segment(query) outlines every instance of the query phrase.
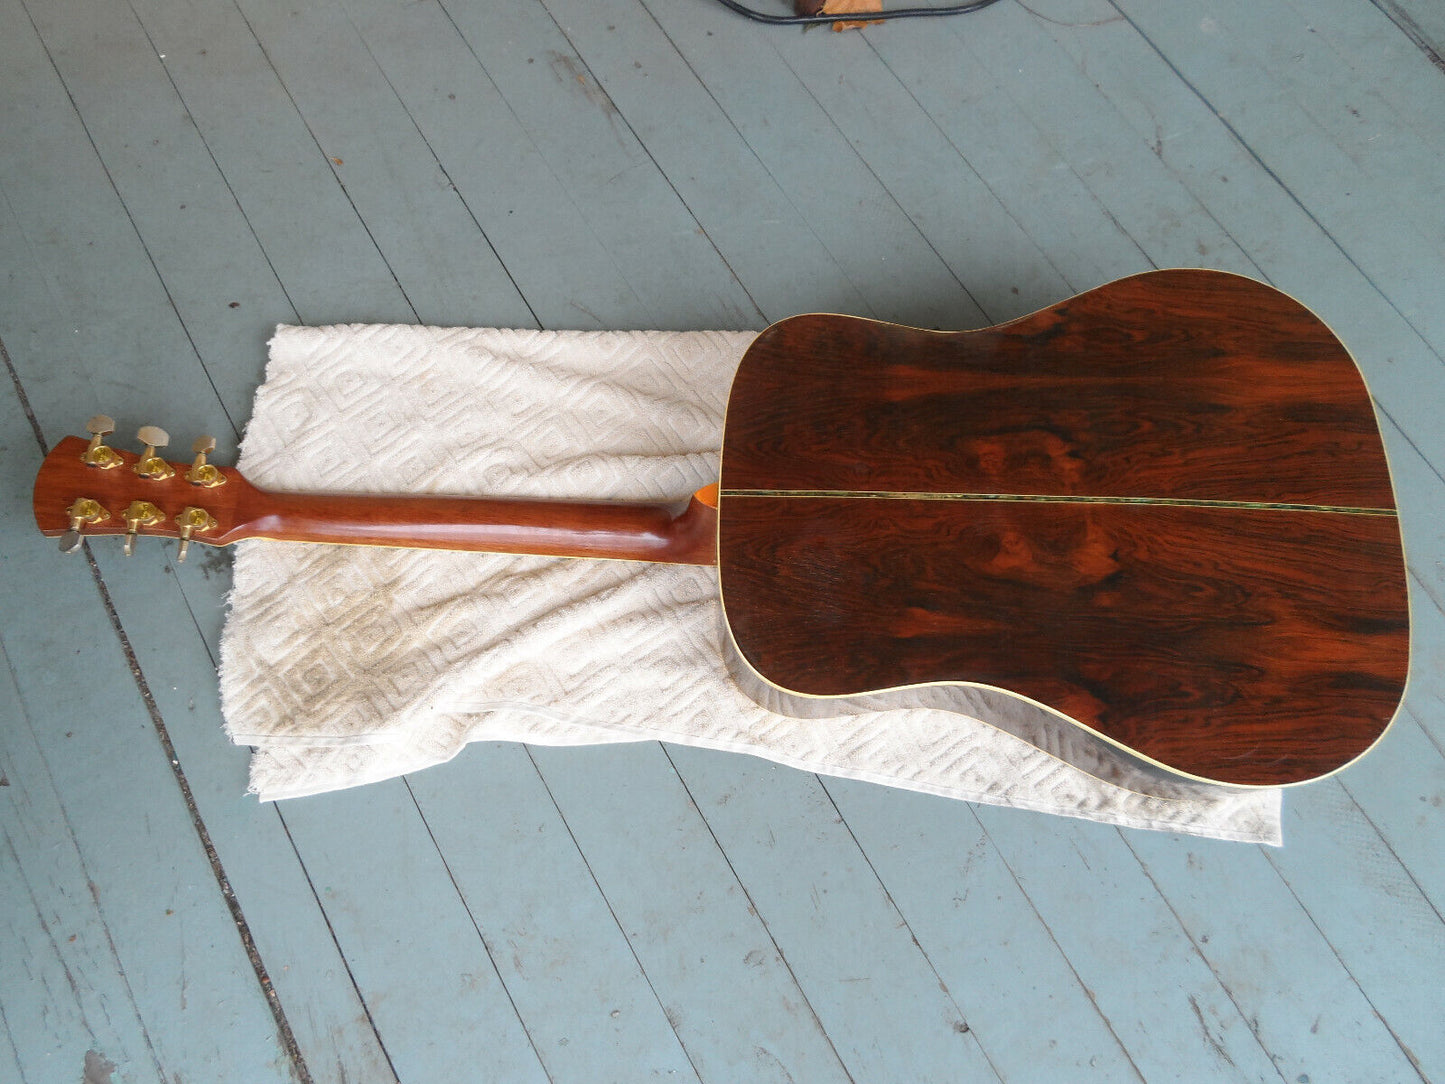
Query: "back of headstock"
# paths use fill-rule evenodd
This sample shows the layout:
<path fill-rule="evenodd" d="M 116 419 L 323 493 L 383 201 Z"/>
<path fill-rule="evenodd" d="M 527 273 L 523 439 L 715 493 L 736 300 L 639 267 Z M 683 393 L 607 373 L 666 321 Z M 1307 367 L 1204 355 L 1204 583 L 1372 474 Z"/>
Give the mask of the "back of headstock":
<path fill-rule="evenodd" d="M 90 440 L 72 436 L 61 441 L 44 460 L 36 480 L 33 499 L 36 524 L 44 536 L 59 536 L 61 552 L 76 552 L 87 536 L 124 535 L 124 553 L 132 555 L 136 538 L 142 534 L 181 539 L 177 560 L 184 560 L 191 541 L 220 547 L 234 540 L 237 501 L 250 486 L 233 468 L 220 468 L 206 461 L 215 444 L 214 437 L 201 437 L 194 443 L 192 463 L 166 461 L 156 451 L 168 444 L 168 435 L 158 427 L 143 426 L 137 435 L 145 449 L 139 454 L 108 447 L 103 441 L 115 429 L 112 419 L 100 414 L 87 423 Z"/>

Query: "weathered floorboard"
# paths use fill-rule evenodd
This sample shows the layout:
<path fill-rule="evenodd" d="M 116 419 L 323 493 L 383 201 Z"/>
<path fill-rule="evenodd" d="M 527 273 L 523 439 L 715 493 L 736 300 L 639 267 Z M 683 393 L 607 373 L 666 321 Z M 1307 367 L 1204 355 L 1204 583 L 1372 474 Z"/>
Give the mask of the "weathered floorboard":
<path fill-rule="evenodd" d="M 1445 1080 L 1440 971 L 1445 942 L 1445 596 L 1440 191 L 1445 23 L 1423 0 L 1220 0 L 1188 9 L 1158 0 L 1053 0 L 840 35 L 756 27 L 707 0 L 343 1 L 297 8 L 268 0 L 0 1 L 0 338 L 11 371 L 0 416 L 8 520 L 0 529 L 0 775 L 6 808 L 0 886 L 13 950 L 0 959 L 0 1077 L 116 1080 L 777 1079 Z M 1377 750 L 1336 778 L 1287 795 L 1284 850 L 1199 843 L 815 778 L 731 755 L 647 744 L 581 751 L 483 746 L 405 782 L 262 808 L 243 795 L 246 755 L 222 739 L 213 670 L 229 575 L 224 559 L 174 564 L 174 546 L 150 540 L 131 561 L 98 540 L 94 563 L 60 557 L 28 527 L 28 484 L 41 448 L 103 409 L 129 430 L 146 421 L 234 440 L 246 420 L 276 322 L 386 321 L 556 327 L 746 327 L 812 309 L 961 327 L 1008 319 L 1149 266 L 1198 264 L 1256 275 L 1299 297 L 1342 334 L 1380 407 L 1410 563 L 1414 661 L 1405 711 Z"/>

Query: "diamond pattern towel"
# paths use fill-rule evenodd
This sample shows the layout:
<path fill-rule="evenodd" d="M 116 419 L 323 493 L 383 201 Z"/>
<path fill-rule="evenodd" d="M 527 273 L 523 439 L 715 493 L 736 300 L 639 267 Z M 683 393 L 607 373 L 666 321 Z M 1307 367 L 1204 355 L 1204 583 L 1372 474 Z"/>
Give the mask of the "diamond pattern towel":
<path fill-rule="evenodd" d="M 744 696 L 728 677 L 715 569 L 631 563 L 281 543 L 256 540 L 237 546 L 230 610 L 222 639 L 221 692 L 228 737 L 254 748 L 250 789 L 267 801 L 382 780 L 446 761 L 471 741 L 501 740 L 564 745 L 658 739 L 760 756 L 802 769 L 977 801 L 1227 839 L 1279 843 L 1281 793 L 1154 780 L 1021 700 L 986 691 L 970 694 L 968 714 L 917 705 L 806 721 L 772 714 Z M 240 468 L 259 487 L 298 491 L 419 492 L 636 500 L 675 499 L 715 479 L 721 422 L 731 376 L 751 332 L 559 332 L 352 325 L 278 329 L 242 449 Z"/>

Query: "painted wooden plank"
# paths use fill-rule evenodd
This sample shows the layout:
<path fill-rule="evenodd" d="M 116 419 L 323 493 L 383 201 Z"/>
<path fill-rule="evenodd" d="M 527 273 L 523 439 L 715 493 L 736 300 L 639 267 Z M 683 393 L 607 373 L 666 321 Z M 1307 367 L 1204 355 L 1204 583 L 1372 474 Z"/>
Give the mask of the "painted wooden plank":
<path fill-rule="evenodd" d="M 287 826 L 304 857 L 320 904 L 347 961 L 347 968 L 385 1045 L 389 1061 L 401 1080 L 466 1080 L 542 1081 L 548 1079 L 527 1030 L 499 977 L 495 963 L 450 879 L 447 869 L 404 781 L 393 781 L 287 803 Z"/>
<path fill-rule="evenodd" d="M 573 48 L 660 168 L 754 300 L 758 298 L 765 320 L 813 309 L 860 311 L 862 302 L 846 274 L 783 189 L 743 141 L 710 94 L 640 8 L 630 8 L 620 23 L 627 33 L 606 47 L 619 51 L 589 56 L 572 41 Z M 592 43 L 607 33 L 602 12 L 589 12 Z M 605 79 L 597 67 L 606 60 L 622 77 Z M 564 35 L 572 30 L 559 19 Z"/>
<path fill-rule="evenodd" d="M 693 176 L 697 167 L 683 160 L 697 155 L 697 140 L 691 131 L 674 123 L 679 96 L 700 89 L 699 76 L 727 128 L 716 133 L 727 142 L 718 150 L 736 154 L 744 140 L 748 159 L 766 172 L 767 186 L 785 198 L 835 260 L 850 284 L 869 300 L 869 316 L 932 327 L 957 322 L 960 308 L 976 319 L 978 310 L 894 201 L 859 160 L 790 71 L 766 52 L 754 53 L 746 80 L 721 80 L 696 71 L 636 0 L 576 3 L 571 0 L 548 0 L 548 7 L 591 74 L 634 127 L 645 136 L 649 150 L 687 198 L 693 189 L 681 179 Z M 702 214 L 699 218 L 722 248 L 717 220 Z M 918 289 L 919 281 L 946 283 L 946 291 Z M 754 280 L 747 270 L 738 268 L 745 286 Z M 628 25 L 625 37 L 607 28 Z M 697 11 L 696 16 L 717 16 L 717 11 Z"/>
<path fill-rule="evenodd" d="M 19 1054 L 11 1040 L 11 1037 L 7 1027 L 5 1037 L 6 1041 L 0 1049 L 0 1069 L 7 1073 L 7 1078 L 26 1084 L 19 1058 Z M 1 1017 L 4 1012 L 0 1012 Z"/>
<path fill-rule="evenodd" d="M 0 644 L 0 657 L 6 665 L 0 681 L 0 764 L 3 768 L 3 855 L 0 859 L 0 941 L 7 947 L 0 955 L 0 1023 L 16 1067 L 6 1078 L 22 1082 L 73 1077 L 81 1071 L 87 1050 L 108 1058 L 131 1074 L 155 1073 L 157 1067 L 141 1018 L 108 937 L 99 903 L 86 888 L 89 879 L 43 757 L 31 731 L 37 721 L 28 717 L 13 677 L 13 665 Z"/>
<path fill-rule="evenodd" d="M 835 1046 L 708 826 L 658 744 L 646 743 L 635 746 L 532 750 L 543 779 L 700 1079 L 710 1082 L 779 1080 L 850 1081 Z"/>
<path fill-rule="evenodd" d="M 1445 54 L 1445 14 L 1428 0 L 1375 0 L 1376 4 L 1400 29 L 1415 44 L 1439 67 L 1439 57 Z"/>
<path fill-rule="evenodd" d="M 418 773 L 408 782 L 441 853 L 551 1081 L 586 1081 L 696 1080 L 696 1075 L 659 1001 L 524 747 L 513 744 L 494 744 L 469 751 L 453 770 Z"/>
<path fill-rule="evenodd" d="M 170 82 L 244 215 L 297 314 L 306 322 L 323 323 L 357 319 L 358 307 L 376 321 L 415 321 L 415 315 L 371 236 L 360 225 L 356 210 L 268 62 L 232 6 L 187 4 L 182 11 L 147 6 L 145 32 L 163 72 L 146 73 Z M 74 50 L 84 45 L 97 68 L 71 68 L 66 77 L 78 85 L 111 72 L 130 77 L 132 68 L 112 68 L 98 51 L 104 40 L 87 39 L 88 27 L 106 25 L 107 12 L 85 0 L 73 0 L 43 24 L 47 32 L 63 36 Z M 120 22 L 135 18 L 130 9 L 116 10 L 113 32 L 122 33 Z"/>
<path fill-rule="evenodd" d="M 901 38 L 893 33 L 871 35 L 868 41 L 896 79 L 980 175 L 1076 292 L 1151 267 L 1149 260 L 1060 149 L 1026 106 L 1032 101 L 1032 87 L 1026 80 L 1015 86 L 989 68 L 972 49 L 962 48 L 956 35 L 926 24 L 912 25 Z M 984 35 L 997 12 L 967 19 L 959 35 Z"/>
<path fill-rule="evenodd" d="M 519 125 L 639 297 L 646 300 L 650 313 L 679 327 L 735 328 L 757 325 L 760 314 L 682 199 L 658 169 L 622 114 L 591 78 L 544 9 L 534 3 L 480 8 L 460 6 L 448 12 L 452 21 L 436 20 L 437 27 L 455 36 L 459 31 Z M 383 38 L 371 47 L 395 60 L 395 50 Z"/>
<path fill-rule="evenodd" d="M 128 8 L 64 3 L 40 7 L 37 19 L 58 72 L 67 79 L 66 92 L 84 118 L 85 134 L 103 160 L 106 178 L 121 197 L 123 208 L 117 222 L 141 235 L 146 258 L 154 262 L 169 301 L 182 316 L 187 353 L 198 352 L 231 422 L 226 436 L 234 436 L 249 413 L 251 396 L 259 376 L 256 347 L 269 334 L 268 313 L 291 314 L 291 308 L 253 234 L 168 79 L 163 62 Z"/>
<path fill-rule="evenodd" d="M 1445 914 L 1445 872 L 1440 841 L 1445 832 L 1445 771 L 1441 740 L 1430 731 L 1440 729 L 1438 694 L 1413 694 L 1386 738 L 1366 762 L 1339 777 L 1341 785 L 1362 808 L 1384 841 L 1382 845 L 1397 856 L 1433 907 Z M 1442 635 L 1441 622 L 1432 618 L 1430 657 L 1438 659 Z M 1415 699 L 1426 702 L 1416 707 Z"/>
<path fill-rule="evenodd" d="M 1024 892 L 969 805 L 934 796 L 901 792 L 854 781 L 829 779 L 824 785 L 942 981 L 957 1001 L 1000 1077 L 1005 1080 L 1144 1079 Z"/>
<path fill-rule="evenodd" d="M 336 7 L 301 7 L 249 3 L 241 6 L 245 26 L 276 70 L 277 76 L 402 289 L 420 322 L 440 326 L 475 324 L 481 315 L 499 326 L 532 326 L 536 321 L 476 221 L 352 25 Z M 140 13 L 162 38 L 176 21 L 173 7 L 140 5 Z"/>
<path fill-rule="evenodd" d="M 1318 5 L 1302 5 L 1290 2 L 1290 9 L 1310 28 L 1310 37 L 1318 37 L 1340 62 L 1362 73 L 1360 82 L 1368 81 L 1368 87 L 1355 86 L 1356 93 L 1372 94 L 1418 137 L 1438 145 L 1445 136 L 1445 127 L 1440 124 L 1441 95 L 1445 95 L 1445 60 L 1433 61 L 1427 52 L 1407 37 L 1402 43 L 1402 30 L 1375 4 L 1359 4 L 1346 0 L 1328 0 Z"/>
<path fill-rule="evenodd" d="M 817 777 L 752 758 L 681 747 L 668 753 L 767 929 L 854 1080 L 986 1080 L 998 1075 L 986 1037 L 971 1029 L 960 1006 L 917 941 Z"/>
<path fill-rule="evenodd" d="M 55 369 L 48 365 L 58 338 L 67 337 L 64 329 L 51 329 L 43 322 L 58 312 L 71 319 L 101 310 L 120 293 L 132 290 L 151 273 L 146 259 L 124 240 L 109 239 L 104 246 L 88 247 L 82 260 L 73 259 L 69 251 L 30 246 L 16 254 L 34 269 L 35 280 L 60 282 L 62 296 L 77 298 L 69 312 L 56 304 L 28 306 L 24 297 L 6 296 L 15 306 L 6 306 L 6 329 L 20 327 L 27 351 L 16 363 L 33 375 L 30 382 L 40 390 L 55 382 Z M 276 923 L 276 940 L 288 948 L 275 968 L 282 985 L 298 946 L 314 944 L 323 958 L 330 947 L 333 959 L 314 968 L 297 968 L 295 974 L 304 993 L 297 1001 L 308 1009 L 302 1021 L 316 1025 L 308 1043 L 322 1065 L 335 1053 L 356 1068 L 375 1064 L 376 1049 L 366 1047 L 366 1034 L 356 1035 L 356 1020 L 365 1028 L 365 1020 L 349 987 L 341 986 L 325 993 L 309 979 L 336 967 L 336 957 L 319 916 L 311 912 Z M 257 879 L 270 890 L 264 899 L 274 900 L 282 912 L 295 899 L 311 900 L 309 890 L 274 813 L 266 810 L 259 825 L 235 825 L 235 836 L 242 841 L 241 865 L 260 869 Z M 197 786 L 195 776 L 190 777 L 196 791 L 217 790 L 234 808 L 244 787 L 244 754 L 217 741 L 213 665 L 202 650 L 197 664 L 192 653 L 191 683 L 209 694 L 211 708 L 203 746 L 225 754 L 215 763 L 216 771 L 207 786 Z M 185 655 L 190 643 L 183 648 L 174 643 L 178 635 L 184 643 L 190 624 L 182 609 L 180 626 L 174 625 L 175 614 L 163 608 L 157 628 L 136 639 L 166 659 Z M 175 402 L 185 403 L 186 382 L 169 377 L 158 381 L 144 381 L 132 394 L 155 405 L 161 398 L 155 389 L 164 388 Z M 142 371 L 141 361 L 152 356 L 150 344 L 128 353 L 117 348 L 105 363 L 121 373 Z M 165 304 L 150 301 L 148 310 L 154 322 L 150 343 L 164 343 L 168 321 L 175 319 Z M 155 611 L 158 597 L 164 597 L 166 580 L 162 577 L 160 592 L 143 593 L 137 604 L 139 613 Z M 89 396 L 75 396 L 72 388 L 67 416 L 75 414 L 77 398 L 87 411 L 103 405 L 115 409 L 111 402 L 93 402 Z M 113 193 L 92 190 L 79 198 L 81 207 L 103 206 Z M 85 164 L 72 161 L 68 177 L 84 176 Z M 269 826 L 274 850 L 268 850 L 260 840 Z M 211 615 L 220 615 L 219 597 L 211 599 Z M 185 695 L 176 715 L 186 718 Z M 23 193 L 14 187 L 6 193 L 18 199 Z M 133 563 L 126 571 L 136 580 L 137 567 Z M 335 1007 L 336 1017 L 327 1020 L 326 1009 Z M 169 571 L 162 560 L 158 576 Z M 346 994 L 352 994 L 352 1005 L 344 1005 Z M 45 194 L 26 191 L 25 198 Z M 64 399 L 64 385 L 55 389 Z M 6 235 L 16 238 L 18 229 Z M 124 213 L 114 216 L 124 222 Z M 254 805 L 244 811 L 254 813 Z"/>
<path fill-rule="evenodd" d="M 25 874 L 32 884 L 50 883 L 47 892 L 90 898 L 103 923 L 103 940 L 110 952 L 74 962 L 87 985 L 114 989 L 113 976 L 122 975 L 133 1010 L 117 1003 L 116 1015 L 131 1011 L 143 1022 L 145 1045 L 128 1046 L 125 1053 L 141 1060 L 129 1072 L 215 1080 L 218 1068 L 234 1081 L 290 1081 L 289 1058 L 277 1035 L 277 1025 L 177 790 L 175 775 L 117 642 L 101 613 L 90 568 L 85 560 L 62 562 L 51 545 L 41 544 L 24 516 L 0 523 L 0 551 L 6 555 L 0 586 L 0 613 L 26 616 L 23 624 L 10 617 L 4 631 L 4 649 L 22 709 L 5 727 L 26 725 L 59 801 L 74 855 L 40 853 Z M 8 508 L 27 508 L 30 484 L 41 454 L 13 395 L 5 395 L 0 419 L 7 464 L 0 493 Z M 78 1066 L 90 1041 L 88 1033 L 65 1035 L 66 1052 Z"/>
<path fill-rule="evenodd" d="M 1358 984 L 1298 900 L 1283 883 L 1269 881 L 1263 849 L 1157 835 L 1132 834 L 1127 841 L 1151 879 L 1156 879 L 1192 943 L 1199 949 L 1286 1080 L 1339 1074 L 1344 1079 L 1416 1081 L 1417 1071 Z M 1247 898 L 1238 891 L 1241 884 L 1252 885 Z"/>
<path fill-rule="evenodd" d="M 1017 278 L 1028 287 L 1041 257 L 975 175 L 933 129 L 908 142 L 907 149 L 890 147 L 898 156 L 860 154 L 857 140 L 829 114 L 829 104 L 789 53 L 776 51 L 780 41 L 802 41 L 801 35 L 764 34 L 720 7 L 660 3 L 649 10 L 688 66 L 708 86 L 737 129 L 820 232 L 845 226 L 858 232 L 829 242 L 836 251 L 856 247 L 890 263 L 859 285 L 880 312 L 893 306 L 896 319 L 946 326 L 974 326 L 988 320 L 979 290 L 994 288 L 976 261 L 950 259 L 966 249 L 986 258 L 1013 257 L 1007 270 L 999 269 L 998 278 Z M 872 57 L 861 38 L 837 38 L 831 53 L 829 86 L 848 78 Z M 920 242 L 933 251 L 924 260 L 880 246 L 869 230 L 885 232 L 917 249 Z M 890 124 L 874 134 L 891 142 L 903 134 L 896 127 L 901 119 L 918 114 L 912 102 L 903 118 L 883 105 L 874 106 L 880 117 L 892 113 Z M 901 290 L 917 296 L 905 302 L 887 299 Z M 733 77 L 742 65 L 752 74 L 746 81 Z"/>
<path fill-rule="evenodd" d="M 972 998 L 960 996 L 986 1046 L 996 1051 L 996 1060 L 1011 1054 L 1023 1061 L 1014 1068 L 1023 1079 L 1069 1075 L 1070 1070 L 1107 1068 L 1110 1078 L 1133 1076 L 1136 1070 L 1095 1008 L 1086 1002 L 1070 1004 L 1079 979 L 1048 934 L 1029 936 L 1030 928 L 1043 925 L 989 841 L 965 811 L 974 845 L 945 846 L 959 835 L 949 823 L 949 803 L 918 796 L 898 797 L 857 784 L 829 781 L 828 786 L 900 904 L 911 895 L 923 904 L 916 931 L 933 960 L 946 960 L 952 954 L 969 956 L 972 975 L 963 978 L 976 992 Z M 917 811 L 911 823 L 897 817 L 877 826 L 857 817 L 859 804 L 883 811 L 896 800 L 943 807 Z M 1110 921 L 1101 907 L 1089 907 L 1084 920 L 1105 924 Z M 930 914 L 940 897 L 952 899 L 952 914 Z M 1041 969 L 1032 956 L 1052 950 L 1052 965 Z M 1170 1021 L 1175 1032 L 1195 1027 L 1193 1018 Z M 999 991 L 995 979 L 1005 973 L 1015 990 Z M 968 907 L 982 911 L 977 921 L 968 921 Z M 1053 969 L 1052 983 L 1037 973 Z"/>
<path fill-rule="evenodd" d="M 1133 1065 L 1146 1080 L 1177 1078 L 1185 1065 L 1190 1080 L 1279 1080 L 1278 1072 L 1242 1010 L 1184 930 L 1172 908 L 1115 828 L 981 806 L 977 811 L 982 827 L 1007 863 L 1025 897 L 1047 925 L 1050 935 L 1096 1003 Z"/>
<path fill-rule="evenodd" d="M 12 106 L 5 125 L 0 125 L 0 184 L 8 211 L 0 238 L 7 275 L 5 340 L 42 427 L 104 410 L 128 426 L 156 404 L 156 389 L 166 389 L 171 416 L 224 433 L 227 422 L 209 384 L 170 386 L 168 379 L 173 359 L 194 354 L 175 321 L 156 323 L 156 314 L 169 312 L 169 300 L 137 244 L 134 228 L 108 181 L 70 99 L 23 10 L 14 0 L 3 0 L 0 18 L 8 32 L 0 36 L 0 96 Z M 122 276 L 102 266 L 110 252 L 129 252 L 133 261 Z"/>
<path fill-rule="evenodd" d="M 969 160 L 967 149 L 953 143 L 876 54 L 870 39 L 859 36 L 844 39 L 857 45 L 843 59 L 802 35 L 785 34 L 766 38 L 862 159 L 883 184 L 973 298 L 989 322 L 999 322 L 1043 308 L 1074 292 L 1047 252 L 1042 250 Z M 729 19 L 737 53 L 757 48 L 757 37 Z M 700 37 L 686 32 L 694 19 L 665 24 L 680 48 Z M 716 49 L 714 32 L 689 57 L 698 69 Z M 680 14 L 668 5 L 659 14 Z"/>
<path fill-rule="evenodd" d="M 1168 172 L 1146 140 L 1096 114 L 1097 93 L 1089 80 L 1054 47 L 1033 16 L 1017 7 L 1001 11 L 975 34 L 955 28 L 949 42 L 981 63 L 1006 93 L 1012 96 L 1097 200 L 1155 266 L 1210 266 L 1247 273 L 1251 268 L 1233 236 Z M 933 94 L 926 102 L 934 111 L 946 111 L 946 101 Z"/>
<path fill-rule="evenodd" d="M 1202 33 L 1194 23 L 1164 10 L 1125 2 L 1121 7 L 1154 46 L 1168 53 L 1171 65 L 1192 85 L 1321 225 L 1348 251 L 1350 257 L 1436 350 L 1445 349 L 1445 314 L 1440 313 L 1434 284 L 1417 273 L 1419 268 L 1439 265 L 1438 233 L 1419 223 L 1412 211 L 1410 184 L 1388 184 L 1370 176 L 1350 158 L 1328 132 L 1304 115 L 1257 108 L 1260 100 L 1276 100 L 1284 93 L 1273 74 L 1243 62 L 1239 51 L 1229 52 L 1230 62 L 1219 64 L 1221 50 L 1231 50 L 1229 36 L 1219 23 Z"/>
<path fill-rule="evenodd" d="M 1438 156 L 1445 147 L 1445 125 L 1440 124 L 1439 111 L 1445 104 L 1445 79 L 1437 68 L 1372 5 L 1325 5 L 1307 10 L 1294 3 L 1246 6 L 1231 0 L 1219 0 L 1200 14 L 1226 26 L 1230 41 L 1289 90 L 1289 105 L 1310 117 L 1367 173 L 1429 202 L 1439 191 Z M 1439 235 L 1434 223 L 1423 226 Z M 1400 94 L 1406 84 L 1411 93 Z"/>
<path fill-rule="evenodd" d="M 437 5 L 349 4 L 347 12 L 389 82 L 542 325 L 551 328 L 600 328 L 648 325 L 661 321 L 647 298 L 639 297 L 517 120 L 448 17 Z M 500 322 L 482 313 L 472 322 L 484 326 Z"/>
<path fill-rule="evenodd" d="M 1287 846 L 1265 855 L 1302 903 L 1367 999 L 1370 1011 L 1380 1017 L 1421 1077 L 1432 1081 L 1445 1073 L 1445 1036 L 1439 1024 L 1445 1017 L 1445 996 L 1437 979 L 1445 970 L 1445 939 L 1440 936 L 1441 916 L 1389 846 L 1382 846 L 1379 834 L 1341 779 L 1301 789 L 1286 806 Z M 1445 771 L 1436 771 L 1435 796 L 1445 789 Z"/>

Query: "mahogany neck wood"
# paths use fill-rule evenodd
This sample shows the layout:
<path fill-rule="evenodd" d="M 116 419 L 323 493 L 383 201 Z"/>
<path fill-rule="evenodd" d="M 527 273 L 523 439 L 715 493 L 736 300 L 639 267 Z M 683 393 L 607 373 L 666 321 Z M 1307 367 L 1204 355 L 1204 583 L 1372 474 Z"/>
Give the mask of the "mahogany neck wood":
<path fill-rule="evenodd" d="M 304 542 L 492 552 L 708 565 L 716 564 L 717 486 L 706 487 L 684 503 L 636 503 L 409 495 L 405 496 L 282 493 L 258 489 L 232 468 L 219 469 L 226 482 L 211 489 L 187 482 L 184 463 L 171 463 L 175 474 L 164 479 L 138 477 L 133 470 L 139 456 L 116 449 L 117 466 L 107 470 L 89 466 L 81 459 L 88 442 L 76 436 L 61 441 L 45 459 L 34 490 L 34 512 L 42 533 L 56 537 L 67 531 L 74 502 L 87 497 L 105 510 L 105 517 L 82 526 L 85 536 L 125 534 L 127 512 L 137 501 L 151 504 L 159 517 L 138 527 L 139 536 L 179 537 L 182 532 L 175 518 L 189 508 L 199 508 L 215 520 L 214 525 L 192 534 L 193 543 L 220 547 L 249 537 Z"/>
<path fill-rule="evenodd" d="M 681 512 L 664 504 L 580 502 L 531 499 L 499 499 L 466 497 L 311 495 L 256 492 L 256 511 L 239 524 L 232 538 L 262 537 L 277 540 L 711 565 L 716 563 L 716 509 L 693 496 Z"/>

